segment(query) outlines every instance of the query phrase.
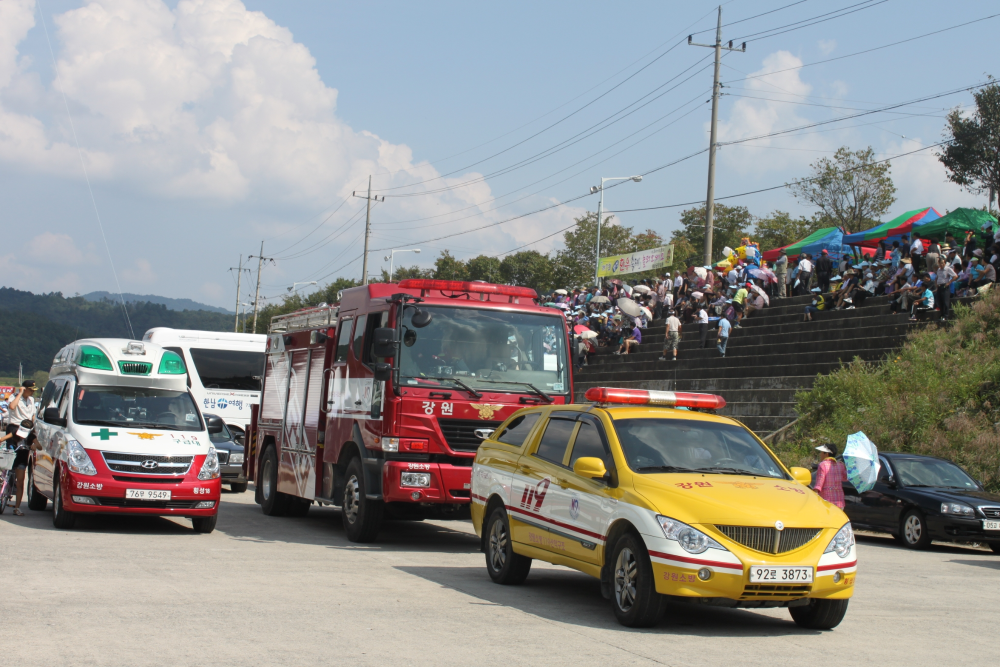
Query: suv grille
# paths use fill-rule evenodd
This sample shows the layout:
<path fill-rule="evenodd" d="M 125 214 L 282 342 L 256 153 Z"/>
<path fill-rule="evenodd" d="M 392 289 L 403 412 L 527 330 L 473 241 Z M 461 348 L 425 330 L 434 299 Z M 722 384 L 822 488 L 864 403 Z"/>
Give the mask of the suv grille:
<path fill-rule="evenodd" d="M 792 551 L 801 547 L 815 538 L 821 533 L 820 529 L 802 528 L 786 528 L 781 531 L 771 527 L 721 526 L 715 527 L 730 539 L 753 550 L 770 554 L 780 554 Z"/>
<path fill-rule="evenodd" d="M 102 454 L 108 468 L 114 472 L 145 475 L 185 475 L 192 464 L 193 456 L 163 456 L 109 452 L 105 450 Z"/>
<path fill-rule="evenodd" d="M 752 599 L 785 598 L 794 598 L 807 597 L 811 590 L 811 585 L 756 584 L 749 584 L 745 586 L 743 593 L 740 598 L 741 600 Z"/>
<path fill-rule="evenodd" d="M 987 518 L 994 519 L 1000 518 L 1000 507 L 988 506 L 980 506 L 979 508 Z"/>
<path fill-rule="evenodd" d="M 151 371 L 152 364 L 147 362 L 134 362 L 118 361 L 121 374 L 138 375 L 148 375 Z"/>
<path fill-rule="evenodd" d="M 477 420 L 448 419 L 439 419 L 438 422 L 448 446 L 454 451 L 473 452 L 477 451 L 482 441 L 475 436 L 475 430 L 486 428 L 495 429 L 503 422 L 499 421 Z"/>

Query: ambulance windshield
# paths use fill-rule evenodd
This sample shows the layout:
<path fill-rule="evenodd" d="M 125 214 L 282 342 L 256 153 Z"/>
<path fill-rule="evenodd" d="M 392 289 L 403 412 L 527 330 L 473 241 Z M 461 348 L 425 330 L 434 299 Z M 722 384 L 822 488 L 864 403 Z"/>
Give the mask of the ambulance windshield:
<path fill-rule="evenodd" d="M 432 315 L 431 323 L 422 328 L 413 327 L 411 319 L 414 309 L 407 307 L 403 322 L 400 368 L 401 384 L 439 386 L 443 381 L 428 378 L 454 378 L 475 389 L 496 392 L 533 393 L 524 383 L 532 385 L 546 394 L 566 394 L 569 390 L 565 324 L 561 317 L 540 314 L 487 309 L 424 306 L 420 308 Z"/>
<path fill-rule="evenodd" d="M 103 426 L 136 427 L 183 431 L 201 431 L 203 427 L 195 405 L 190 395 L 185 391 L 119 386 L 78 386 L 74 398 L 74 420 L 76 424 Z"/>
<path fill-rule="evenodd" d="M 615 419 L 615 429 L 630 468 L 640 473 L 685 472 L 703 472 L 787 478 L 780 466 L 746 429 L 734 424 L 677 419 L 635 418 L 637 419 Z"/>

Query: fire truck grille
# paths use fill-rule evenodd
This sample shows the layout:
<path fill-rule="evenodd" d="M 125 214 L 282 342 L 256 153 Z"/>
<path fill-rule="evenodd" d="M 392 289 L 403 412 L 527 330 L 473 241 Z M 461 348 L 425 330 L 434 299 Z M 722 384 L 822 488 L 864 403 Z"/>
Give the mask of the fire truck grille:
<path fill-rule="evenodd" d="M 500 425 L 502 421 L 474 420 L 450 419 L 439 419 L 439 424 L 448 446 L 454 451 L 471 452 L 477 451 L 482 441 L 474 432 L 479 429 L 494 429 Z"/>

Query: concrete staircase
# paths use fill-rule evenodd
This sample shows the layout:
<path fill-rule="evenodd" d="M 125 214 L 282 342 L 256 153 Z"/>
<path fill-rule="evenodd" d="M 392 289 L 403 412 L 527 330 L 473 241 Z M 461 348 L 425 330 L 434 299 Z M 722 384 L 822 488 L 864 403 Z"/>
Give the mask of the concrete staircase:
<path fill-rule="evenodd" d="M 869 298 L 863 307 L 850 310 L 819 312 L 810 323 L 801 321 L 810 296 L 774 300 L 771 306 L 744 319 L 741 328 L 732 330 L 725 358 L 720 356 L 715 346 L 715 328 L 710 324 L 706 348 L 700 349 L 697 323 L 683 326 L 677 361 L 659 361 L 665 336 L 665 322 L 657 321 L 643 332 L 643 342 L 637 353 L 621 357 L 604 348 L 591 357 L 588 366 L 574 375 L 576 401 L 583 401 L 586 389 L 597 386 L 717 393 L 726 399 L 727 405 L 720 413 L 736 418 L 763 437 L 796 419 L 794 397 L 796 392 L 810 388 L 818 374 L 827 374 L 856 357 L 866 361 L 879 360 L 900 347 L 911 328 L 937 320 L 940 314 L 935 311 L 921 314 L 919 323 L 908 323 L 909 313 L 891 314 L 887 297 Z"/>

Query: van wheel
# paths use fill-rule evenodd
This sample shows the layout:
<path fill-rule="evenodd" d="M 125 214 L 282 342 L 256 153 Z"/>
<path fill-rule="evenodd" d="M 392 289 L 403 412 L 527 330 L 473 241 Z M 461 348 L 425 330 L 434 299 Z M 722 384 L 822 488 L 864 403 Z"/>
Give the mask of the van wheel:
<path fill-rule="evenodd" d="M 486 525 L 486 563 L 489 576 L 494 582 L 504 585 L 517 585 L 523 583 L 528 576 L 532 562 L 531 558 L 513 552 L 508 516 L 503 507 L 497 507 L 491 515 Z"/>
<path fill-rule="evenodd" d="M 75 523 L 76 517 L 74 513 L 65 510 L 62 494 L 61 484 L 58 470 L 56 470 L 53 488 L 53 524 L 56 528 L 65 529 L 72 529 Z"/>
<path fill-rule="evenodd" d="M 663 613 L 665 597 L 656 591 L 653 571 L 648 552 L 641 538 L 634 533 L 626 533 L 619 539 L 610 555 L 613 578 L 613 590 L 612 603 L 614 614 L 620 623 L 628 627 L 649 627 L 655 624 Z"/>
<path fill-rule="evenodd" d="M 284 516 L 287 505 L 287 495 L 277 492 L 277 482 L 278 466 L 276 453 L 274 447 L 270 445 L 264 454 L 261 469 L 260 485 L 261 489 L 261 507 L 264 514 L 270 516 Z"/>
<path fill-rule="evenodd" d="M 217 524 L 218 514 L 206 517 L 192 517 L 192 524 L 194 532 L 204 534 L 208 534 L 213 532 Z"/>
<path fill-rule="evenodd" d="M 243 493 L 247 490 L 248 486 L 248 482 L 237 483 L 235 482 L 230 484 L 230 488 L 231 492 L 236 493 Z"/>
<path fill-rule="evenodd" d="M 45 510 L 47 506 L 47 499 L 37 488 L 34 484 L 33 473 L 33 466 L 29 464 L 28 468 L 27 491 L 27 505 L 30 510 L 38 511 Z"/>
<path fill-rule="evenodd" d="M 344 528 L 349 540 L 353 542 L 373 542 L 377 536 L 383 516 L 384 508 L 383 502 L 367 499 L 365 490 L 363 468 L 360 458 L 353 457 L 347 467 L 341 512 Z"/>
<path fill-rule="evenodd" d="M 830 630 L 840 624 L 846 614 L 849 599 L 838 600 L 812 599 L 807 606 L 789 607 L 789 611 L 794 621 L 798 626 L 809 629 L 822 630 Z"/>

